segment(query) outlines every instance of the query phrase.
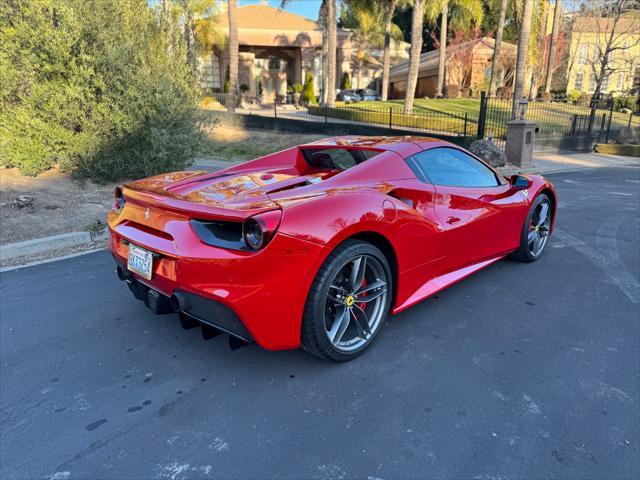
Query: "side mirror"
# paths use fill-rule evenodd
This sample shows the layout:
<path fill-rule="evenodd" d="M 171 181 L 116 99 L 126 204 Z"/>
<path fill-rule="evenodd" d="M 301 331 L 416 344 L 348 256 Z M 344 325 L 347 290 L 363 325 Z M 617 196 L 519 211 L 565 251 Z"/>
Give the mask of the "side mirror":
<path fill-rule="evenodd" d="M 524 190 L 530 187 L 532 183 L 531 180 L 524 176 L 520 175 L 514 175 L 510 177 L 510 184 L 514 190 Z"/>

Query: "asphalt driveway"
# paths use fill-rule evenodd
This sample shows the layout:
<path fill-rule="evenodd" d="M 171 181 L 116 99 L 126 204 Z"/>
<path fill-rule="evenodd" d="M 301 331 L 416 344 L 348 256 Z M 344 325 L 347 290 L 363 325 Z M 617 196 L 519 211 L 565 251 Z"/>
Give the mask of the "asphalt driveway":
<path fill-rule="evenodd" d="M 559 190 L 561 201 L 557 233 L 541 261 L 526 265 L 504 260 L 411 309 L 391 318 L 370 352 L 348 364 L 329 364 L 300 352 L 268 352 L 252 346 L 230 351 L 223 336 L 204 342 L 198 330 L 181 330 L 176 315 L 154 316 L 116 278 L 109 253 L 102 252 L 3 273 L 0 284 L 0 475 L 1 479 L 224 478 L 474 478 L 638 478 L 640 474 L 639 322 L 640 318 L 640 167 L 598 169 L 550 175 Z"/>

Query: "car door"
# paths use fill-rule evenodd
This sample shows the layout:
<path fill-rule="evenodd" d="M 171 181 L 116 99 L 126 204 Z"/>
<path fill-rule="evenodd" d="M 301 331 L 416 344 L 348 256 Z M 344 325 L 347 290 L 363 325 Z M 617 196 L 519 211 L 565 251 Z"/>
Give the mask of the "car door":
<path fill-rule="evenodd" d="M 419 179 L 424 182 L 432 184 L 435 191 L 433 209 L 438 221 L 445 247 L 445 267 L 447 271 L 452 271 L 508 252 L 517 248 L 523 220 L 521 212 L 526 211 L 527 198 L 525 194 L 512 188 L 513 187 L 482 162 L 461 150 L 451 147 L 436 147 L 415 154 L 408 161 Z"/>

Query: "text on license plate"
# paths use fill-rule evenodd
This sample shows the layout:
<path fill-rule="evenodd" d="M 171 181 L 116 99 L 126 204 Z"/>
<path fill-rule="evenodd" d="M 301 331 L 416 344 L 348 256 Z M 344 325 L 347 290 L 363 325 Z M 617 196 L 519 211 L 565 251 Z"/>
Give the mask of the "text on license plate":
<path fill-rule="evenodd" d="M 127 268 L 131 271 L 136 273 L 149 280 L 152 278 L 153 268 L 153 253 L 131 244 L 129 245 L 128 262 Z"/>

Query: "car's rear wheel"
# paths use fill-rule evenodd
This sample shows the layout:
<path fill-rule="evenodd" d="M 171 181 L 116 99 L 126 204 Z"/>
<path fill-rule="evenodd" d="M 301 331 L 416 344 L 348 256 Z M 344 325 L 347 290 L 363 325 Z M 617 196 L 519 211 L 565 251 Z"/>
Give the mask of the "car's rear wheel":
<path fill-rule="evenodd" d="M 392 279 L 388 262 L 380 250 L 367 242 L 349 240 L 339 246 L 329 256 L 320 269 L 313 283 L 306 303 L 303 317 L 301 341 L 304 348 L 311 353 L 326 359 L 337 361 L 348 361 L 358 356 L 370 345 L 377 335 L 389 312 L 392 288 Z"/>
<path fill-rule="evenodd" d="M 533 262 L 539 259 L 543 254 L 549 239 L 552 217 L 552 208 L 550 200 L 548 196 L 544 194 L 540 194 L 533 201 L 528 215 L 525 221 L 521 234 L 520 248 L 511 255 L 513 259 L 523 262 Z"/>

